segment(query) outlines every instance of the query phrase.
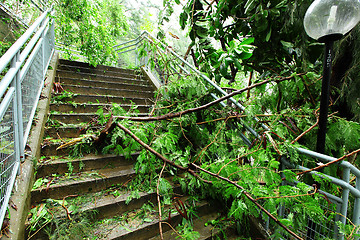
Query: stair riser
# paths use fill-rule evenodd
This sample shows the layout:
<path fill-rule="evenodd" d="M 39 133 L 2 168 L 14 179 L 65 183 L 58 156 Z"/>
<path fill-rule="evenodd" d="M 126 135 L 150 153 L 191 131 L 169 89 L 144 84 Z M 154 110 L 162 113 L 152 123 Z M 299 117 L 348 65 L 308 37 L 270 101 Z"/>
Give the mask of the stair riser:
<path fill-rule="evenodd" d="M 100 88 L 115 89 L 120 90 L 127 89 L 132 90 L 153 91 L 154 89 L 153 87 L 147 84 L 141 83 L 132 83 L 134 84 L 126 83 L 119 83 L 107 82 L 99 81 L 85 80 L 70 78 L 61 78 L 61 81 L 58 77 L 56 81 L 61 83 L 61 85 L 67 84 L 65 85 L 72 85 L 84 87 L 95 87 Z"/>
<path fill-rule="evenodd" d="M 87 123 L 91 121 L 92 119 L 98 117 L 94 114 L 95 115 L 89 114 L 67 114 L 63 113 L 65 114 L 52 114 L 50 119 L 61 122 L 65 124 L 74 124 Z M 143 113 L 139 113 L 138 116 L 147 116 L 147 114 Z"/>
<path fill-rule="evenodd" d="M 31 200 L 33 204 L 40 203 L 42 200 L 50 198 L 55 199 L 62 199 L 67 196 L 72 195 L 81 195 L 87 193 L 95 192 L 104 190 L 116 184 L 121 184 L 126 182 L 130 180 L 134 177 L 135 173 L 119 176 L 108 178 L 97 178 L 91 181 L 76 183 L 69 185 L 58 186 L 49 188 L 48 191 L 44 190 L 43 191 L 37 190 L 33 190 L 31 193 Z"/>
<path fill-rule="evenodd" d="M 51 118 L 57 121 L 59 121 L 65 124 L 78 124 L 91 121 L 91 119 L 96 117 L 96 115 L 91 115 L 73 114 L 67 114 L 69 115 L 63 114 L 53 114 L 52 113 Z"/>
<path fill-rule="evenodd" d="M 137 98 L 127 98 L 111 96 L 83 95 L 78 95 L 71 98 L 64 98 L 63 100 L 64 102 L 68 101 L 72 101 L 78 103 L 90 103 L 88 102 L 95 103 L 111 103 L 126 104 L 130 104 L 145 105 L 149 105 L 153 104 L 153 102 L 149 100 L 152 98 L 141 98 L 141 95 Z"/>
<path fill-rule="evenodd" d="M 87 63 L 60 59 L 59 62 L 60 65 L 64 65 L 76 67 L 87 68 L 102 70 L 115 71 L 122 72 L 130 74 L 135 74 L 135 71 L 130 69 L 120 69 L 115 67 L 100 65 L 94 67 Z"/>
<path fill-rule="evenodd" d="M 149 83 L 147 80 L 143 80 L 141 76 L 126 75 L 122 76 L 112 76 L 102 75 L 98 74 L 98 75 L 94 74 L 78 72 L 69 71 L 65 70 L 58 70 L 56 77 L 57 77 L 57 81 L 59 78 L 61 82 L 66 80 L 67 78 L 74 79 L 92 80 L 95 81 L 112 82 L 116 83 L 133 84 L 145 84 L 145 85 Z"/>
<path fill-rule="evenodd" d="M 70 147 L 62 149 L 56 150 L 56 148 L 60 146 L 60 144 L 58 145 L 47 145 L 42 147 L 41 151 L 41 155 L 46 157 L 53 156 L 67 156 L 69 155 L 71 151 Z"/>
<path fill-rule="evenodd" d="M 124 72 L 121 70 L 115 70 L 115 71 L 111 69 L 98 69 L 84 68 L 75 66 L 64 65 L 60 65 L 58 68 L 58 69 L 63 70 L 76 72 L 83 73 L 99 75 L 113 76 L 117 77 L 136 78 L 136 76 L 137 75 L 125 72 Z"/>
<path fill-rule="evenodd" d="M 83 87 L 71 85 L 62 85 L 63 89 L 69 92 L 71 92 L 77 94 L 101 95 L 108 95 L 122 97 L 129 98 L 140 97 L 147 98 L 151 98 L 154 96 L 153 92 L 149 91 L 134 90 L 126 89 L 117 89 L 119 90 L 111 89 L 101 88 Z"/>
<path fill-rule="evenodd" d="M 118 216 L 128 211 L 141 208 L 144 204 L 150 202 L 154 204 L 154 206 L 157 202 L 156 193 L 152 193 L 150 194 L 141 195 L 141 197 L 137 199 L 133 199 L 129 202 L 131 203 L 126 204 L 126 199 L 121 201 L 114 201 L 112 204 L 108 204 L 100 206 L 86 210 L 87 211 L 93 211 L 97 212 L 96 218 L 98 219 L 102 219 L 115 216 Z M 181 194 L 182 193 L 181 188 L 182 187 L 178 186 L 173 188 L 173 192 L 177 194 Z"/>
<path fill-rule="evenodd" d="M 94 114 L 98 111 L 99 107 L 103 108 L 104 106 L 95 105 L 87 104 L 80 104 L 75 106 L 71 104 L 53 104 L 50 106 L 50 110 L 53 111 L 61 112 L 66 113 L 74 112 L 79 113 L 94 113 Z M 140 106 L 136 109 L 140 111 L 138 112 L 144 113 L 148 113 L 149 111 L 149 107 L 145 106 Z M 124 110 L 125 109 L 127 112 L 130 108 L 130 106 L 122 106 Z M 104 108 L 104 112 L 107 112 L 106 108 L 105 110 Z"/>
<path fill-rule="evenodd" d="M 62 138 L 76 138 L 80 136 L 81 134 L 85 134 L 86 133 L 86 129 L 84 128 L 73 128 L 70 127 L 66 128 L 59 128 L 57 129 L 53 128 L 49 128 L 45 130 L 45 136 L 48 136 L 54 138 L 58 138 L 59 136 Z M 91 129 L 95 132 L 97 131 L 101 131 L 101 128 L 99 127 L 97 128 L 89 128 Z"/>
<path fill-rule="evenodd" d="M 95 217 L 98 219 L 102 219 L 109 218 L 116 216 L 118 216 L 128 211 L 141 208 L 144 204 L 149 202 L 155 203 L 156 199 L 156 193 L 152 193 L 144 196 L 138 199 L 132 199 L 129 204 L 126 204 L 125 201 L 120 202 L 117 202 L 111 205 L 109 205 L 98 207 L 95 210 L 97 213 Z"/>
<path fill-rule="evenodd" d="M 52 175 L 53 174 L 62 175 L 69 172 L 69 164 L 73 168 L 72 172 L 75 173 L 100 169 L 109 168 L 116 168 L 122 166 L 129 166 L 133 164 L 135 160 L 138 155 L 134 155 L 132 159 L 126 159 L 122 156 L 117 156 L 98 158 L 82 159 L 84 160 L 65 162 L 60 162 L 52 164 L 47 164 L 41 165 L 37 168 L 37 172 L 36 177 L 39 178 Z M 79 169 L 81 165 L 81 170 Z"/>

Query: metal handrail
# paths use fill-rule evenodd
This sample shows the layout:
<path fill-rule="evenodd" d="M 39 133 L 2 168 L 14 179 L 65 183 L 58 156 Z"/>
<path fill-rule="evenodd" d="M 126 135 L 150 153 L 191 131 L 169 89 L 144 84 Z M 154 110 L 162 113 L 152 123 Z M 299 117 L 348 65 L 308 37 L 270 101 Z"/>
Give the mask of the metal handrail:
<path fill-rule="evenodd" d="M 331 180 L 331 182 L 343 188 L 342 198 L 339 198 L 323 191 L 322 192 L 338 203 L 341 203 L 341 221 L 346 224 L 347 209 L 349 196 L 349 192 L 352 193 L 355 198 L 353 216 L 352 222 L 356 225 L 360 225 L 360 170 L 350 163 L 344 160 L 336 164 L 343 167 L 343 179 L 339 179 L 325 174 L 313 171 L 308 174 L 316 175 L 322 178 L 326 178 Z M 182 58 L 170 48 L 146 31 L 145 31 L 135 39 L 115 46 L 117 50 L 121 49 L 121 51 L 130 47 L 124 45 L 135 42 L 137 44 L 132 44 L 131 47 L 138 46 L 142 40 L 146 39 L 151 42 L 155 42 L 161 45 L 165 50 L 169 52 L 198 75 L 202 77 L 205 81 L 215 88 L 219 93 L 225 96 L 228 94 L 223 90 L 214 82 L 188 62 Z M 336 160 L 336 158 L 309 150 L 302 148 L 294 148 L 301 154 L 306 155 L 326 163 Z M 355 187 L 350 184 L 349 181 L 350 173 L 354 174 L 357 178 Z M 246 108 L 233 98 L 228 99 L 239 108 L 243 110 Z M 255 130 L 248 126 L 244 125 L 256 138 L 258 135 Z M 283 164 L 289 167 L 293 168 L 295 167 L 283 158 L 282 159 Z M 295 168 L 302 170 L 307 170 L 309 169 L 302 166 L 296 166 Z M 261 125 L 267 132 L 269 129 L 266 125 L 261 123 Z M 241 136 L 245 142 L 250 143 L 250 142 L 245 136 Z M 188 72 L 179 63 L 178 65 L 183 71 Z M 137 49 L 136 48 L 124 51 L 125 52 Z M 256 121 L 260 123 L 259 119 L 255 118 Z"/>
<path fill-rule="evenodd" d="M 42 14 L 27 30 L 6 52 L 0 59 L 0 73 L 3 73 L 6 68 L 6 73 L 0 82 L 0 125 L 1 123 L 0 134 L 1 142 L 10 142 L 5 146 L 0 146 L 0 164 L 6 163 L 7 168 L 1 168 L 0 178 L 2 184 L 0 187 L 0 225 L 2 224 L 16 177 L 19 172 L 20 163 L 24 158 L 24 151 L 36 109 L 44 83 L 45 74 L 54 51 L 54 20 L 51 20 L 48 15 L 53 11 L 49 9 Z M 4 133 L 10 130 L 10 134 Z"/>

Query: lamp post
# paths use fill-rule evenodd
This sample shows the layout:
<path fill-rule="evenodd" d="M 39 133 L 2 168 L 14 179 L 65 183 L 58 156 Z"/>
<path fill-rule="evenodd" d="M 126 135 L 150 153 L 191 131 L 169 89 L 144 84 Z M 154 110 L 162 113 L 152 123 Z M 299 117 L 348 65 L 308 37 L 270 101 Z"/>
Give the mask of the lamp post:
<path fill-rule="evenodd" d="M 354 27 L 360 20 L 360 4 L 359 0 L 315 0 L 307 10 L 304 19 L 304 25 L 306 33 L 312 38 L 317 40 L 320 42 L 325 43 L 325 48 L 322 85 L 320 106 L 319 125 L 316 147 L 316 151 L 323 154 L 325 150 L 325 143 L 327 119 L 329 100 L 330 82 L 332 58 L 332 49 L 334 41 L 339 40 Z"/>
<path fill-rule="evenodd" d="M 316 152 L 321 153 L 325 153 L 326 126 L 327 124 L 330 86 L 330 82 L 332 61 L 332 49 L 334 41 L 341 39 L 348 32 L 357 25 L 360 20 L 360 4 L 359 0 L 315 0 L 307 10 L 304 19 L 304 27 L 307 34 L 312 38 L 320 42 L 325 43 L 325 47 L 323 69 L 323 74 L 321 96 L 320 104 L 319 127 L 317 137 Z M 307 239 L 314 239 L 315 235 L 316 224 L 309 218 L 307 235 Z"/>

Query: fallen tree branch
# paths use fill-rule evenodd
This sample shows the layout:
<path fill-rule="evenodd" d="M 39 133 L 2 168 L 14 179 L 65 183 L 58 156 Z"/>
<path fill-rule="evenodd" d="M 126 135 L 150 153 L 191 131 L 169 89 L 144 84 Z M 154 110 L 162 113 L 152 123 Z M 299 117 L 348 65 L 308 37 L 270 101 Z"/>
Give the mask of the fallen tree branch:
<path fill-rule="evenodd" d="M 140 117 L 118 116 L 114 116 L 114 118 L 121 119 L 126 119 L 134 121 L 154 121 L 165 120 L 174 118 L 179 117 L 183 115 L 199 111 L 210 107 L 234 96 L 242 93 L 253 88 L 263 85 L 270 82 L 279 82 L 291 79 L 294 76 L 290 76 L 288 77 L 284 77 L 280 79 L 277 80 L 269 79 L 263 81 L 244 88 L 231 93 L 218 99 L 206 104 L 199 107 L 189 109 L 179 112 L 174 113 L 170 113 L 163 115 L 155 117 Z"/>
<path fill-rule="evenodd" d="M 189 172 L 190 174 L 199 179 L 207 183 L 212 183 L 208 181 L 203 179 L 193 171 L 192 170 L 181 166 L 176 164 L 172 161 L 169 160 L 153 149 L 141 140 L 134 134 L 128 129 L 119 123 L 117 123 L 117 126 L 121 129 L 127 134 L 129 135 L 136 141 L 146 149 L 153 154 L 163 161 L 176 168 L 180 170 Z"/>
<path fill-rule="evenodd" d="M 208 174 L 212 176 L 227 182 L 244 191 L 242 193 L 251 201 L 261 210 L 273 220 L 286 231 L 290 234 L 297 239 L 302 240 L 302 238 L 292 231 L 287 227 L 283 224 L 274 216 L 256 201 L 244 188 L 236 183 L 237 182 L 232 181 L 229 179 L 216 174 L 206 170 L 198 166 L 193 163 L 190 164 L 190 165 L 195 168 Z"/>
<path fill-rule="evenodd" d="M 293 140 L 291 143 L 292 144 L 296 143 L 296 142 L 306 134 L 312 130 L 313 128 L 317 126 L 319 122 L 319 118 L 317 116 L 317 120 L 315 124 L 310 127 L 305 131 Z M 337 113 L 339 112 L 335 112 L 329 115 L 328 114 L 328 118 Z"/>
<path fill-rule="evenodd" d="M 190 174 L 207 183 L 211 183 L 213 182 L 209 181 L 203 179 L 193 171 L 197 169 L 204 172 L 210 175 L 227 182 L 242 190 L 244 195 L 251 201 L 261 210 L 277 223 L 280 226 L 286 231 L 290 234 L 297 239 L 302 240 L 302 238 L 297 235 L 283 224 L 274 216 L 256 201 L 249 193 L 244 190 L 246 189 L 229 179 L 208 171 L 200 167 L 193 163 L 190 163 L 188 168 L 185 168 L 176 164 L 173 162 L 167 159 L 142 141 L 128 129 L 126 128 L 122 125 L 118 123 L 117 125 L 124 131 L 129 135 L 136 141 L 146 149 L 162 160 L 166 163 L 179 169 L 182 170 L 189 172 Z"/>

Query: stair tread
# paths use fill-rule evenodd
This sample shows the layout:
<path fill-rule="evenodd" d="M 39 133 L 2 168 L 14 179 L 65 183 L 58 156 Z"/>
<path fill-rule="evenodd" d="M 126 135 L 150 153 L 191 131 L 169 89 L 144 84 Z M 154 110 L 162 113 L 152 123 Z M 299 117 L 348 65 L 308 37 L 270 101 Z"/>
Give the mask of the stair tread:
<path fill-rule="evenodd" d="M 125 75 L 132 76 L 136 76 L 138 75 L 134 72 L 127 72 L 122 70 L 124 69 L 116 68 L 100 68 L 102 67 L 96 68 L 92 68 L 80 66 L 76 66 L 70 65 L 60 64 L 57 69 L 73 71 L 75 72 L 94 73 L 100 73 L 104 75 L 108 75 L 111 76 L 116 75 L 114 76 Z"/>
<path fill-rule="evenodd" d="M 45 177 L 51 175 L 48 173 L 57 174 L 65 174 L 69 169 L 69 164 L 71 164 L 73 174 L 82 171 L 87 171 L 101 169 L 105 167 L 113 167 L 124 166 L 133 164 L 139 153 L 137 152 L 131 154 L 129 158 L 128 158 L 123 155 L 115 155 L 111 154 L 103 155 L 96 155 L 94 154 L 88 155 L 82 158 L 73 159 L 73 158 L 65 156 L 66 157 L 46 157 L 41 160 L 37 167 L 37 178 Z"/>
<path fill-rule="evenodd" d="M 61 106 L 79 106 L 79 107 L 84 106 L 99 106 L 97 107 L 104 106 L 112 106 L 112 104 L 110 103 L 79 103 L 73 102 L 75 103 L 51 103 L 50 106 L 56 105 Z M 122 107 L 125 106 L 129 106 L 146 107 L 150 107 L 153 105 L 145 104 L 135 104 L 137 105 L 131 104 L 118 104 Z"/>
<path fill-rule="evenodd" d="M 129 97 L 125 98 L 121 96 L 102 95 L 84 94 L 76 94 L 72 97 L 64 98 L 63 101 L 72 100 L 79 103 L 81 102 L 85 103 L 89 102 L 87 101 L 89 100 L 83 101 L 76 100 L 81 98 L 86 99 L 97 99 L 101 103 L 103 102 L 99 100 L 101 100 L 105 98 L 106 102 L 109 103 L 111 99 L 119 100 L 123 100 L 124 101 L 128 100 L 128 102 L 133 101 L 141 101 L 139 102 L 145 101 L 149 101 L 149 98 L 140 96 L 136 97 Z M 62 95 L 60 94 L 55 94 L 55 96 L 58 95 Z"/>
<path fill-rule="evenodd" d="M 68 177 L 65 176 L 66 179 L 60 179 L 60 181 L 61 182 L 50 185 L 50 188 L 54 188 L 59 187 L 66 185 L 78 184 L 79 183 L 83 182 L 94 181 L 98 179 L 107 178 L 132 174 L 136 172 L 134 170 L 132 165 L 128 165 L 130 166 L 125 166 L 119 167 L 115 169 L 102 169 L 90 171 L 82 172 L 81 175 L 76 174 L 72 176 Z M 40 191 L 40 192 L 46 189 L 46 187 L 39 187 L 41 188 L 33 189 L 33 191 Z"/>
<path fill-rule="evenodd" d="M 41 163 L 37 166 L 39 167 L 43 165 L 48 165 L 61 164 L 69 162 L 84 162 L 88 161 L 101 160 L 109 158 L 119 158 L 124 157 L 124 155 L 106 154 L 100 154 L 102 155 L 96 154 L 88 154 L 88 155 L 78 158 L 67 157 L 59 159 L 60 158 L 53 159 L 50 161 Z M 131 156 L 138 156 L 139 154 L 139 152 L 135 152 L 137 153 L 131 153 Z"/>
<path fill-rule="evenodd" d="M 81 116 L 96 116 L 96 113 L 52 113 L 51 116 L 78 116 L 78 115 Z M 137 113 L 137 115 L 142 116 L 147 116 L 150 114 L 146 113 Z"/>
<path fill-rule="evenodd" d="M 101 87 L 85 86 L 69 84 L 62 84 L 63 88 L 64 87 L 68 86 L 81 88 L 98 89 L 105 89 L 114 90 L 111 88 Z M 131 91 L 141 93 L 145 92 L 148 93 L 153 93 L 153 91 L 147 90 L 149 91 L 145 90 L 140 90 L 124 89 L 120 89 L 118 90 L 125 91 Z M 128 85 L 131 86 L 133 85 Z"/>
<path fill-rule="evenodd" d="M 42 186 L 31 191 L 32 202 L 36 204 L 40 202 L 44 199 L 50 198 L 55 199 L 62 198 L 69 195 L 81 195 L 85 193 L 101 191 L 108 188 L 113 185 L 123 183 L 131 179 L 135 174 L 132 164 L 128 166 L 122 166 L 111 169 L 101 169 L 90 171 L 81 172 L 81 174 L 73 174 L 68 176 L 64 175 L 59 177 L 55 176 L 50 177 L 46 178 L 51 181 L 55 181 L 55 183 L 48 186 Z"/>
<path fill-rule="evenodd" d="M 107 69 L 117 70 L 132 73 L 136 71 L 137 70 L 129 69 L 120 68 L 118 67 L 108 66 L 100 64 L 95 67 L 87 63 L 78 61 L 62 59 L 59 59 L 59 64 L 62 65 L 80 66 L 85 68 L 98 69 L 106 68 Z"/>
<path fill-rule="evenodd" d="M 141 75 L 131 75 L 127 74 L 121 75 L 115 76 L 117 75 L 109 76 L 100 72 L 96 73 L 84 72 L 75 72 L 70 70 L 62 69 L 58 69 L 56 75 L 56 77 L 62 79 L 62 78 L 71 77 L 69 76 L 74 77 L 82 79 L 96 80 L 99 79 L 103 80 L 108 79 L 114 82 L 128 82 L 126 81 L 135 82 L 147 82 L 147 80 L 143 79 Z"/>
<path fill-rule="evenodd" d="M 111 88 L 118 89 L 131 88 L 133 87 L 149 89 L 153 90 L 153 86 L 148 83 L 142 82 L 135 82 L 131 83 L 125 82 L 113 82 L 109 81 L 91 80 L 84 79 L 70 78 L 58 78 L 57 77 L 58 81 L 56 81 L 61 83 L 61 85 L 67 84 L 66 85 L 84 86 L 99 87 L 103 87 L 110 86 Z"/>
<path fill-rule="evenodd" d="M 142 240 L 149 239 L 153 237 L 158 233 L 159 220 L 157 212 L 152 214 L 154 215 L 149 215 L 146 217 L 149 221 L 152 220 L 151 222 L 145 221 L 144 222 L 140 221 L 136 221 L 130 222 L 124 226 L 121 225 L 117 222 L 113 224 L 116 226 L 111 226 L 110 230 L 106 236 L 100 239 L 131 239 Z M 171 214 L 171 218 L 170 223 L 180 223 L 182 216 L 177 212 Z M 203 201 L 198 204 L 198 208 L 205 208 L 208 206 L 208 202 Z M 170 221 L 167 217 L 161 221 Z M 163 224 L 163 228 L 166 229 L 167 224 Z M 99 225 L 98 228 L 103 229 Z"/>
<path fill-rule="evenodd" d="M 100 108 L 105 110 L 104 111 L 104 112 L 108 112 L 108 108 L 112 106 L 112 104 L 108 103 L 101 103 L 103 104 L 95 103 L 77 103 L 73 102 L 71 103 L 54 103 L 50 104 L 50 110 L 53 111 L 65 113 L 75 112 L 80 113 L 96 113 Z M 144 113 L 148 113 L 150 108 L 151 108 L 151 105 L 139 104 L 133 105 L 135 104 L 120 104 L 120 105 L 126 112 L 130 109 L 137 109 L 139 112 Z"/>
<path fill-rule="evenodd" d="M 216 212 L 211 212 L 198 218 L 195 217 L 193 220 L 194 224 L 193 226 L 193 230 L 198 232 L 200 235 L 198 239 L 207 239 L 213 236 L 212 231 L 213 226 L 209 224 L 210 225 L 206 226 L 205 225 L 208 221 L 216 219 L 218 217 L 218 213 Z M 177 236 L 175 232 L 170 230 L 163 233 L 163 238 L 168 240 L 173 239 L 175 240 Z M 149 239 L 151 240 L 159 240 L 160 236 L 159 235 L 152 238 Z"/>
<path fill-rule="evenodd" d="M 63 82 L 75 80 L 80 81 L 86 83 L 86 82 L 91 83 L 96 82 L 101 83 L 122 84 L 130 84 L 131 81 L 131 85 L 144 85 L 151 86 L 147 80 L 139 78 L 137 79 L 132 78 L 128 78 L 112 76 L 100 75 L 96 75 L 95 78 L 91 78 L 91 74 L 86 74 L 89 78 L 79 77 L 72 76 L 74 77 L 66 76 L 62 76 L 59 73 L 56 77 L 56 82 Z M 78 73 L 74 74 L 73 72 L 69 71 L 67 72 L 71 73 L 70 72 L 75 75 L 77 74 L 80 76 L 85 75 L 85 74 L 78 74 Z M 65 71 L 63 70 L 58 70 L 61 71 Z"/>

